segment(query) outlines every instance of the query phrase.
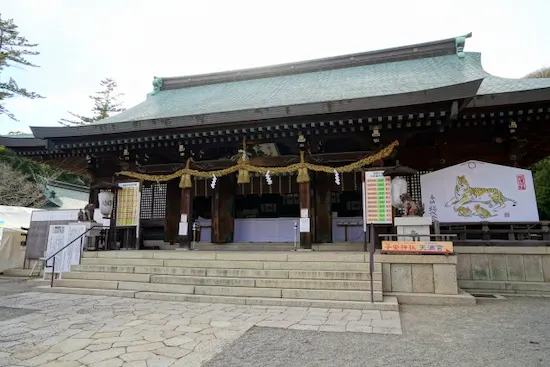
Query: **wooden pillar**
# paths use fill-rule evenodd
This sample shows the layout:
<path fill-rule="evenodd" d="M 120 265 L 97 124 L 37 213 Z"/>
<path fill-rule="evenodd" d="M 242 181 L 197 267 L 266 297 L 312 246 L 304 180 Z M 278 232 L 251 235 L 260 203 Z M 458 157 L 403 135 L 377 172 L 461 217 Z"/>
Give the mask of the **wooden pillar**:
<path fill-rule="evenodd" d="M 193 221 L 193 195 L 194 191 L 193 188 L 182 188 L 180 194 L 180 211 L 179 226 L 187 226 L 187 235 L 179 235 L 179 248 L 190 248 L 190 244 L 193 239 L 192 227 Z"/>
<path fill-rule="evenodd" d="M 176 241 L 178 235 L 178 231 L 180 219 L 180 198 L 179 177 L 178 179 L 174 179 L 167 182 L 166 195 L 166 207 L 164 229 L 164 242 L 169 242 L 172 246 Z"/>
<path fill-rule="evenodd" d="M 332 242 L 332 204 L 331 200 L 332 176 L 329 174 L 321 172 L 316 172 L 315 175 L 314 196 L 315 200 L 314 204 L 315 212 L 311 215 L 314 215 L 311 220 L 315 222 L 314 231 L 314 242 L 319 243 L 327 243 Z"/>
<path fill-rule="evenodd" d="M 311 225 L 311 201 L 310 182 L 306 182 L 302 183 L 299 183 L 299 191 L 300 213 L 300 220 L 303 220 L 302 215 L 307 209 L 307 215 Z M 303 232 L 300 225 L 300 248 L 305 249 L 312 249 L 312 241 L 311 230 L 308 232 Z"/>
<path fill-rule="evenodd" d="M 227 175 L 227 176 L 218 177 L 216 186 L 213 193 L 212 202 L 212 218 L 211 239 L 212 243 L 231 243 L 234 239 L 234 215 L 235 197 L 237 188 L 236 177 L 235 175 Z"/>

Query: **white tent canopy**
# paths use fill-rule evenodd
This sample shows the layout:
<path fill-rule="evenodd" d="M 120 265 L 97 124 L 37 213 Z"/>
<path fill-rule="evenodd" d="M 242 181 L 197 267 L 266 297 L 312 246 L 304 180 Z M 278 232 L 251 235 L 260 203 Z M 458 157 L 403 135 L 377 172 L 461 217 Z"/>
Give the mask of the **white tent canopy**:
<path fill-rule="evenodd" d="M 41 209 L 28 208 L 24 207 L 4 206 L 0 205 L 0 221 L 4 221 L 4 229 L 18 230 L 20 231 L 22 227 L 28 228 L 30 225 L 32 212 Z"/>
<path fill-rule="evenodd" d="M 28 208 L 24 207 L 0 206 L 0 221 L 4 221 L 3 235 L 1 236 L 0 247 L 0 273 L 8 269 L 18 268 L 23 266 L 25 255 L 25 247 L 21 246 L 21 242 L 24 238 L 22 234 L 21 226 L 27 228 L 30 226 L 32 212 L 39 209 Z"/>

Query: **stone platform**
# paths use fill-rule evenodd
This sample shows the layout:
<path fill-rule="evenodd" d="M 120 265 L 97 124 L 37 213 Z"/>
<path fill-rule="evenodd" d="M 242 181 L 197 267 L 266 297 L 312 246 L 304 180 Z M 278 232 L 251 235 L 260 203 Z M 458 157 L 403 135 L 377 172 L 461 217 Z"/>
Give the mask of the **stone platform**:
<path fill-rule="evenodd" d="M 63 273 L 62 278 L 54 281 L 54 287 L 45 286 L 37 287 L 39 291 L 50 292 L 112 296 L 169 301 L 221 303 L 247 305 L 385 310 L 398 311 L 397 297 L 383 295 L 382 268 L 381 263 L 374 263 L 373 282 L 374 303 L 370 302 L 370 279 L 368 254 L 363 252 L 286 252 L 190 251 L 109 251 L 105 252 L 84 252 L 81 264 L 72 267 L 71 272 Z"/>

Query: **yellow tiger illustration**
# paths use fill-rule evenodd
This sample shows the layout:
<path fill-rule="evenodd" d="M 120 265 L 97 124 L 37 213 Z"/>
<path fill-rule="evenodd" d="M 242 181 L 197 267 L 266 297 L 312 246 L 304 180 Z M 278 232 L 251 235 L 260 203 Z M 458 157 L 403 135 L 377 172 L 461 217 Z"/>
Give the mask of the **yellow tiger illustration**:
<path fill-rule="evenodd" d="M 458 207 L 456 211 L 457 211 L 459 216 L 467 217 L 471 217 L 473 214 L 472 210 L 470 208 L 463 206 L 459 206 L 461 207 Z"/>
<path fill-rule="evenodd" d="M 481 206 L 482 205 L 476 204 L 474 207 L 476 216 L 477 216 L 483 219 L 496 216 L 496 214 L 491 214 L 491 212 Z"/>
<path fill-rule="evenodd" d="M 446 208 L 452 206 L 456 211 L 458 207 L 474 202 L 486 204 L 490 208 L 494 210 L 499 210 L 505 207 L 507 201 L 512 202 L 514 207 L 518 203 L 514 200 L 506 197 L 499 189 L 493 188 L 476 188 L 470 186 L 465 176 L 457 176 L 457 179 L 455 188 L 454 197 L 445 204 Z"/>

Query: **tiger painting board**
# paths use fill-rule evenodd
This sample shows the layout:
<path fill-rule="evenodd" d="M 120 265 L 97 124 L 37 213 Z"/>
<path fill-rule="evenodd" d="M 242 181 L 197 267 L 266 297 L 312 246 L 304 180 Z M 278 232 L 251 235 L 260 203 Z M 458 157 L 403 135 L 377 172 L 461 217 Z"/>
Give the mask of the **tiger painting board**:
<path fill-rule="evenodd" d="M 422 199 L 425 206 L 425 216 L 430 216 L 432 220 L 444 223 L 469 222 L 538 222 L 539 219 L 532 174 L 529 170 L 492 164 L 479 161 L 469 161 L 420 176 Z"/>

